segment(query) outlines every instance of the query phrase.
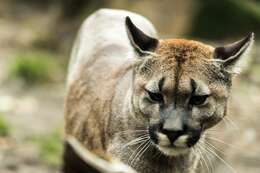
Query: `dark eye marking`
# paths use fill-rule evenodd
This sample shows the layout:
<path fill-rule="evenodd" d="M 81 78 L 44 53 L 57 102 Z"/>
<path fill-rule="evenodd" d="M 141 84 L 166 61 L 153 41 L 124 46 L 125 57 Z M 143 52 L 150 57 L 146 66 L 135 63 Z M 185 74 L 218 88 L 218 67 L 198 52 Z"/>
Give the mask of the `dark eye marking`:
<path fill-rule="evenodd" d="M 149 96 L 149 100 L 153 102 L 162 103 L 164 102 L 163 94 L 162 93 L 162 89 L 165 79 L 163 76 L 159 81 L 158 84 L 158 88 L 156 87 L 157 89 L 153 91 L 151 91 L 148 89 L 144 88 L 144 89 L 147 93 Z"/>
<path fill-rule="evenodd" d="M 197 96 L 195 95 L 191 97 L 189 101 L 190 106 L 191 105 L 200 106 L 198 105 L 203 105 L 206 101 L 209 96 L 210 95 L 202 95 L 198 96 L 200 95 Z"/>
<path fill-rule="evenodd" d="M 148 94 L 149 95 L 149 99 L 154 102 L 162 103 L 164 101 L 163 96 L 161 93 L 157 92 L 152 92 L 146 89 L 145 90 Z"/>
<path fill-rule="evenodd" d="M 162 90 L 162 89 L 165 79 L 166 78 L 162 77 L 159 82 L 158 85 L 160 93 Z"/>
<path fill-rule="evenodd" d="M 206 102 L 207 98 L 211 95 L 209 94 L 199 94 L 201 95 L 195 94 L 195 92 L 198 86 L 194 79 L 191 79 L 191 86 L 192 90 L 191 97 L 189 101 L 190 106 L 191 105 L 200 106 L 198 105 L 202 105 Z"/>
<path fill-rule="evenodd" d="M 191 79 L 190 82 L 191 83 L 192 93 L 194 93 L 197 87 L 197 85 L 194 79 Z"/>

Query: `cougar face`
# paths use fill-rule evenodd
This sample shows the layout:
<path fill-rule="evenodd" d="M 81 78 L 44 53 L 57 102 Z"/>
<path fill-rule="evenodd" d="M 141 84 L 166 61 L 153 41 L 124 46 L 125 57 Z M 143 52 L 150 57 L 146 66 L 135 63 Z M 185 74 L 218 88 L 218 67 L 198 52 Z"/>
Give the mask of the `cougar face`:
<path fill-rule="evenodd" d="M 226 115 L 227 103 L 230 91 L 233 74 L 239 69 L 240 61 L 252 43 L 253 37 L 252 33 L 243 39 L 230 45 L 214 48 L 198 42 L 180 39 L 159 40 L 150 37 L 146 35 L 133 24 L 129 18 L 126 18 L 126 24 L 130 40 L 137 54 L 139 62 L 134 71 L 132 102 L 134 111 L 139 113 L 136 117 L 143 121 L 144 127 L 148 130 L 151 141 L 158 149 L 167 155 L 177 155 L 185 153 L 197 143 L 202 137 L 204 132 L 209 128 L 217 124 Z"/>
<path fill-rule="evenodd" d="M 168 154 L 173 154 L 185 151 L 197 143 L 200 138 L 203 131 L 219 122 L 223 117 L 225 112 L 231 79 L 229 75 L 213 64 L 210 60 L 213 56 L 212 48 L 193 41 L 179 40 L 168 40 L 160 42 L 156 51 L 154 57 L 149 57 L 137 68 L 135 76 L 134 100 L 136 100 L 135 109 L 139 110 L 148 120 L 148 125 L 149 133 L 152 140 L 162 151 Z"/>

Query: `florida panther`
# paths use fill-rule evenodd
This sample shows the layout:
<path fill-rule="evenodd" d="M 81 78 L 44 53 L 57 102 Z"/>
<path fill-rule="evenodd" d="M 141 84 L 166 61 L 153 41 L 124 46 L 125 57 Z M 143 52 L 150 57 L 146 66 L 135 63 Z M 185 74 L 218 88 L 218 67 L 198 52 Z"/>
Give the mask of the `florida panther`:
<path fill-rule="evenodd" d="M 245 38 L 228 45 L 217 47 L 213 47 L 197 41 L 182 39 L 158 39 L 155 29 L 149 21 L 140 15 L 121 10 L 101 9 L 87 18 L 81 28 L 74 45 L 69 69 L 65 110 L 66 126 L 66 134 L 74 136 L 88 149 L 94 151 L 100 150 L 110 153 L 114 157 L 133 167 L 138 173 L 183 173 L 198 172 L 200 156 L 199 150 L 200 144 L 206 140 L 205 131 L 217 124 L 226 116 L 227 104 L 234 74 L 239 72 L 242 66 L 247 60 L 254 37 L 253 33 L 248 34 Z"/>

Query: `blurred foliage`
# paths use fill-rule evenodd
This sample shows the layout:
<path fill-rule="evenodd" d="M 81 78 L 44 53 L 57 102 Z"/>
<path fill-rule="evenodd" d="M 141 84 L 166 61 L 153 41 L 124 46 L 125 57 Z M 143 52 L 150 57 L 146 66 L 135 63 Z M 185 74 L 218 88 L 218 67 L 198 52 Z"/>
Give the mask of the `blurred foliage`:
<path fill-rule="evenodd" d="M 232 36 L 239 36 L 247 34 L 248 32 L 252 32 L 260 33 L 260 0 L 217 0 L 219 1 L 213 0 L 197 0 L 200 2 L 198 11 L 194 18 L 191 31 L 190 32 L 190 37 L 201 37 L 205 39 L 221 39 Z"/>
<path fill-rule="evenodd" d="M 47 33 L 40 35 L 39 33 L 37 39 L 33 40 L 32 44 L 31 46 L 36 49 L 47 50 L 53 52 L 57 52 L 58 48 L 59 47 L 61 43 L 59 42 L 62 40 L 57 40 L 54 35 L 53 35 L 49 33 Z"/>
<path fill-rule="evenodd" d="M 80 15 L 85 11 L 86 11 L 89 13 L 92 11 L 90 10 L 94 10 L 100 7 L 104 7 L 108 2 L 108 0 L 72 0 L 63 0 L 61 1 L 62 11 L 62 17 L 68 18 L 72 18 L 76 17 Z"/>
<path fill-rule="evenodd" d="M 21 52 L 16 55 L 14 60 L 15 61 L 11 62 L 10 69 L 10 74 L 11 78 L 14 78 L 22 80 L 25 84 L 33 84 L 41 82 L 52 81 L 56 80 L 56 74 L 57 74 L 60 67 L 59 66 L 57 60 L 54 55 L 48 52 L 44 51 L 32 51 L 28 52 Z"/>
<path fill-rule="evenodd" d="M 30 143 L 31 142 L 38 148 L 39 152 L 39 156 L 41 160 L 48 164 L 52 166 L 60 166 L 62 159 L 61 161 L 62 151 L 62 135 L 59 129 L 52 132 L 52 133 L 44 135 L 37 136 L 30 139 Z"/>
<path fill-rule="evenodd" d="M 7 122 L 0 113 L 0 137 L 5 137 L 9 135 L 10 133 L 10 128 Z"/>
<path fill-rule="evenodd" d="M 77 17 L 83 13 L 90 10 L 94 10 L 98 8 L 103 7 L 107 4 L 108 4 L 110 0 L 43 0 L 45 1 L 37 0 L 39 1 L 33 0 L 11 0 L 15 3 L 30 5 L 34 5 L 35 6 L 44 8 L 54 6 L 52 5 L 56 5 L 60 7 L 61 9 L 61 16 L 65 18 L 71 19 Z"/>
<path fill-rule="evenodd" d="M 48 7 L 50 5 L 56 4 L 64 0 L 9 0 L 12 1 L 14 3 L 18 4 L 33 5 L 40 7 Z"/>

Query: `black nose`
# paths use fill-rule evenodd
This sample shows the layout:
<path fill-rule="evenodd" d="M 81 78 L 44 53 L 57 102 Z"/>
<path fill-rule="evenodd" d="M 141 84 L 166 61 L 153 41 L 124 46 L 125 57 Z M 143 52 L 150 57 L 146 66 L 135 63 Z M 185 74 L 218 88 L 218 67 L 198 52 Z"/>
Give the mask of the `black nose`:
<path fill-rule="evenodd" d="M 176 139 L 180 136 L 186 133 L 187 127 L 184 123 L 184 121 L 179 117 L 176 118 L 170 117 L 174 119 L 171 120 L 169 117 L 167 121 L 166 120 L 160 124 L 160 129 L 159 129 L 161 133 L 165 134 L 168 138 L 170 141 L 172 145 Z"/>
<path fill-rule="evenodd" d="M 194 145 L 199 141 L 201 134 L 201 129 L 195 129 L 189 128 L 185 125 L 180 128 L 164 128 L 166 127 L 162 125 L 158 127 L 161 133 L 165 134 L 168 138 L 170 140 L 171 144 L 173 144 L 177 138 L 185 134 L 189 136 L 187 141 L 187 145 L 188 147 L 192 147 Z"/>
<path fill-rule="evenodd" d="M 197 131 L 192 131 L 189 138 L 188 137 L 187 145 L 188 147 L 192 147 L 193 146 L 199 141 L 201 134 L 201 130 L 195 130 Z"/>
<path fill-rule="evenodd" d="M 163 130 L 162 133 L 164 133 L 168 138 L 172 144 L 173 144 L 176 139 L 180 136 L 184 134 L 184 131 L 173 131 Z"/>
<path fill-rule="evenodd" d="M 185 134 L 185 130 L 179 130 L 175 129 L 177 130 L 169 129 L 161 127 L 160 130 L 161 133 L 165 134 L 168 138 L 170 141 L 172 145 L 176 139 L 180 136 L 184 134 Z"/>

